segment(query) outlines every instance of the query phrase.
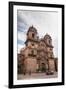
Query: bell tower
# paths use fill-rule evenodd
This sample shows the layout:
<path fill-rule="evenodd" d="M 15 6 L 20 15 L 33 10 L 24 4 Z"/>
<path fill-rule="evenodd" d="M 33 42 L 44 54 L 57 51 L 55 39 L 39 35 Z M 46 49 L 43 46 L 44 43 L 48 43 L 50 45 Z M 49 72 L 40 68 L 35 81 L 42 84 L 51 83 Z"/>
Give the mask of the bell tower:
<path fill-rule="evenodd" d="M 37 32 L 36 27 L 35 29 L 32 25 L 31 27 L 29 27 L 27 34 L 27 39 L 29 39 L 33 40 L 37 39 Z"/>
<path fill-rule="evenodd" d="M 27 34 L 27 38 L 25 43 L 26 45 L 27 46 L 33 48 L 37 48 L 38 43 L 38 39 L 37 32 L 36 27 L 35 29 L 32 25 L 31 27 L 29 27 Z"/>
<path fill-rule="evenodd" d="M 46 42 L 48 56 L 49 58 L 53 58 L 54 56 L 53 52 L 52 39 L 50 36 L 51 35 L 46 34 L 44 38 L 45 44 Z"/>
<path fill-rule="evenodd" d="M 30 26 L 27 32 L 27 38 L 25 43 L 28 51 L 27 53 L 26 51 L 27 55 L 25 62 L 27 63 L 26 69 L 26 72 L 36 72 L 37 68 L 37 58 L 36 60 L 37 55 L 38 41 L 37 32 L 36 27 L 35 29 L 32 25 L 31 28 Z"/>
<path fill-rule="evenodd" d="M 44 38 L 45 44 L 46 42 L 47 51 L 48 63 L 48 69 L 49 71 L 53 71 L 54 73 L 55 69 L 55 67 L 54 63 L 55 65 L 54 60 L 54 56 L 52 43 L 52 37 L 51 39 L 50 35 L 46 34 Z M 51 66 L 52 66 L 52 67 L 51 68 Z"/>

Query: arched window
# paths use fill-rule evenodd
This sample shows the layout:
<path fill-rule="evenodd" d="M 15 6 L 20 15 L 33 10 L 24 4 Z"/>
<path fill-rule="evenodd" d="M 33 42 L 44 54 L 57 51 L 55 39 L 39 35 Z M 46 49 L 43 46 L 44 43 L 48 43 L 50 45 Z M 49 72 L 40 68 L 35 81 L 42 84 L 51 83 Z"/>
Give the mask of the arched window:
<path fill-rule="evenodd" d="M 36 37 L 35 36 L 33 32 L 32 34 L 32 38 Z"/>
<path fill-rule="evenodd" d="M 34 46 L 34 43 L 32 43 L 32 46 Z"/>

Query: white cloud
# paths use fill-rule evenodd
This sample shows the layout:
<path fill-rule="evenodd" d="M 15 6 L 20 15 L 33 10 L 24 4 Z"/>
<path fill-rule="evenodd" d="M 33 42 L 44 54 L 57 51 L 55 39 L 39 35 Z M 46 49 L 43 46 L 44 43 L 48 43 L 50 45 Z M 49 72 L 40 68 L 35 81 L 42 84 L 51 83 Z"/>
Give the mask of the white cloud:
<path fill-rule="evenodd" d="M 46 34 L 47 33 L 52 37 L 54 48 L 54 52 L 55 56 L 59 56 L 57 54 L 58 50 L 57 52 L 58 48 L 57 50 L 58 43 L 58 39 L 57 41 L 58 35 L 58 13 L 56 12 L 41 12 L 37 11 L 39 12 L 35 11 L 18 11 L 18 13 L 22 20 L 23 19 L 27 24 L 27 31 L 29 27 L 29 26 L 33 25 L 37 30 L 38 34 L 40 38 Z M 25 40 L 26 40 L 26 36 L 22 35 L 24 34 L 19 34 L 18 32 L 18 38 Z"/>
<path fill-rule="evenodd" d="M 18 40 L 21 40 L 25 42 L 26 38 L 26 34 L 25 34 L 22 32 L 18 32 Z"/>
<path fill-rule="evenodd" d="M 25 46 L 26 45 L 22 45 L 18 44 L 17 52 L 20 53 L 21 48 L 24 48 Z"/>

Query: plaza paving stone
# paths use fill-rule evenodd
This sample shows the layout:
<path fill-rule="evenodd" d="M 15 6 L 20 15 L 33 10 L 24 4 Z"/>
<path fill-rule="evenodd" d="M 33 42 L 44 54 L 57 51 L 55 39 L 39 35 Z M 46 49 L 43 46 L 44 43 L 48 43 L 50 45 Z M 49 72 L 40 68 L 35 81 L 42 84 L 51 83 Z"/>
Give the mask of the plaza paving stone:
<path fill-rule="evenodd" d="M 57 78 L 58 74 L 57 72 L 53 72 L 55 73 L 52 75 L 46 75 L 46 73 L 37 73 L 27 74 L 23 75 L 25 74 L 18 74 L 17 78 L 18 80 L 27 79 L 39 79 L 52 78 Z"/>

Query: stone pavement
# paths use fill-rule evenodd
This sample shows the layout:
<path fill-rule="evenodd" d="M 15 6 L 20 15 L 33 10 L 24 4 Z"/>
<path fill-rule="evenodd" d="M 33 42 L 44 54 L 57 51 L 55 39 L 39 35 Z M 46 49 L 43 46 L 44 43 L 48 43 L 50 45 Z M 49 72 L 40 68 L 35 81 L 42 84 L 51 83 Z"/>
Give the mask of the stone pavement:
<path fill-rule="evenodd" d="M 58 75 L 57 71 L 56 73 L 55 71 L 53 75 L 46 75 L 46 73 L 32 73 L 31 75 L 27 74 L 26 75 L 20 74 L 19 73 L 17 78 L 18 80 L 25 79 L 39 79 L 52 78 L 56 78 Z"/>

